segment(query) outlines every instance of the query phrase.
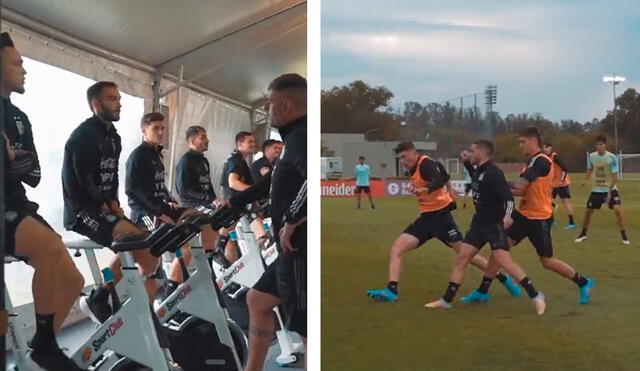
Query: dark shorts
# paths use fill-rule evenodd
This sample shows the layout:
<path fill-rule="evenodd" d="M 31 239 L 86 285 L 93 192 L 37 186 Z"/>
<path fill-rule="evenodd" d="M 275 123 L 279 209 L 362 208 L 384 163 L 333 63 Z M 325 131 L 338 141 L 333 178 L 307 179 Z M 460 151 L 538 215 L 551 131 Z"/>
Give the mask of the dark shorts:
<path fill-rule="evenodd" d="M 562 199 L 569 199 L 571 198 L 569 186 L 567 185 L 568 186 L 554 187 L 553 186 L 552 197 L 554 199 L 559 196 Z"/>
<path fill-rule="evenodd" d="M 72 230 L 77 233 L 85 236 L 104 247 L 110 247 L 113 241 L 113 228 L 122 220 L 129 220 L 112 214 L 106 214 L 99 212 L 83 212 L 78 213 L 76 222 L 73 227 Z"/>
<path fill-rule="evenodd" d="M 356 186 L 355 193 L 357 194 L 361 194 L 359 193 L 366 192 L 364 193 L 370 194 L 371 193 L 370 186 Z"/>
<path fill-rule="evenodd" d="M 258 281 L 254 285 L 252 288 L 256 290 L 279 298 L 280 294 L 278 290 L 277 280 L 276 278 L 277 264 L 273 263 L 266 268 L 266 270 Z"/>
<path fill-rule="evenodd" d="M 602 192 L 591 192 L 591 193 L 587 202 L 587 209 L 600 209 L 602 205 L 605 201 L 608 193 Z M 615 189 L 611 191 L 611 195 L 608 204 L 609 208 L 612 209 L 614 205 L 621 205 L 621 199 L 618 191 L 619 190 Z"/>
<path fill-rule="evenodd" d="M 528 238 L 531 243 L 540 257 L 553 257 L 553 249 L 551 235 L 551 218 L 547 219 L 529 219 L 518 212 L 514 211 L 512 216 L 513 220 L 513 224 L 511 226 L 506 232 L 507 236 L 514 241 L 514 245 L 516 245 L 525 238 Z"/>
<path fill-rule="evenodd" d="M 470 229 L 465 236 L 464 243 L 468 244 L 477 248 L 477 249 L 481 249 L 486 243 L 490 243 L 491 250 L 509 250 L 509 247 L 506 234 L 502 223 L 488 224 L 483 224 L 475 222 L 472 222 Z"/>
<path fill-rule="evenodd" d="M 402 232 L 413 236 L 419 240 L 418 247 L 435 237 L 447 245 L 457 242 L 462 241 L 463 237 L 454 220 L 449 208 L 445 208 L 434 212 L 424 212 L 411 224 Z"/>
<path fill-rule="evenodd" d="M 24 210 L 19 211 L 9 210 L 5 210 L 5 234 L 4 238 L 5 248 L 5 255 L 12 256 L 18 259 L 24 260 L 24 258 L 16 255 L 15 249 L 16 239 L 16 232 L 19 225 L 27 216 L 30 216 L 47 228 L 54 230 L 46 221 L 44 218 L 35 212 Z"/>
<path fill-rule="evenodd" d="M 471 193 L 472 188 L 472 184 L 470 183 L 465 183 L 464 190 L 465 195 L 469 193 L 470 191 Z"/>

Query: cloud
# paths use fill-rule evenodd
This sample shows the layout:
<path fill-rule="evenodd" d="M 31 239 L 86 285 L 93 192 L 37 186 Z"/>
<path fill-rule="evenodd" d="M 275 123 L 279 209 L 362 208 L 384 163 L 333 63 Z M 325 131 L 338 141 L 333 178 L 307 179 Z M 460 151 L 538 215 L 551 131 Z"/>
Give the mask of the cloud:
<path fill-rule="evenodd" d="M 499 109 L 503 112 L 540 112 L 556 120 L 572 118 L 584 121 L 604 116 L 612 98 L 599 97 L 606 86 L 601 81 L 601 76 L 610 71 L 621 71 L 628 75 L 637 70 L 635 64 L 640 57 L 638 18 L 640 11 L 631 0 L 616 2 L 616 11 L 612 12 L 609 5 L 593 1 L 559 3 L 550 1 L 525 2 L 487 1 L 462 1 L 447 3 L 428 1 L 401 1 L 375 4 L 361 1 L 339 2 L 330 0 L 323 2 L 322 37 L 322 86 L 326 87 L 355 80 L 352 76 L 369 77 L 391 89 L 397 95 L 396 104 L 410 99 L 422 102 L 437 101 L 482 90 L 485 83 L 496 83 L 499 87 Z"/>

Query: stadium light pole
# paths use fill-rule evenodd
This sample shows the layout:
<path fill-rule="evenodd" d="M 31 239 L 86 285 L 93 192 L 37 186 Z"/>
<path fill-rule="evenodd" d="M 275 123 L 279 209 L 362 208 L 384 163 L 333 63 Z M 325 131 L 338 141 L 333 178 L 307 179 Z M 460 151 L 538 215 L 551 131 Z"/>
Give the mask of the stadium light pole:
<path fill-rule="evenodd" d="M 616 110 L 617 112 L 616 95 L 616 88 L 615 90 L 616 85 L 622 82 L 626 81 L 626 77 L 618 76 L 617 77 L 615 73 L 611 76 L 607 76 L 603 77 L 603 82 L 607 83 L 611 83 L 613 88 L 613 104 L 614 102 L 613 108 L 614 130 L 615 151 L 617 155 L 619 153 L 618 144 L 618 136 L 617 117 Z"/>

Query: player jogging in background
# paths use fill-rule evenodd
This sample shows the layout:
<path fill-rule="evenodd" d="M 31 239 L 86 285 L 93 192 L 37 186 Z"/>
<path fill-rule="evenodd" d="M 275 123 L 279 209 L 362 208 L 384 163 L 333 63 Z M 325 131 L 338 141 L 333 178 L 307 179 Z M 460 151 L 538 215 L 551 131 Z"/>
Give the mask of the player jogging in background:
<path fill-rule="evenodd" d="M 595 282 L 592 278 L 583 276 L 565 262 L 553 257 L 553 249 L 551 236 L 550 221 L 552 214 L 552 185 L 553 173 L 552 160 L 542 152 L 540 135 L 536 127 L 528 127 L 521 132 L 519 138 L 519 145 L 525 155 L 529 157 L 526 167 L 522 172 L 517 180 L 511 184 L 513 196 L 521 196 L 519 207 L 512 215 L 513 223 L 506 231 L 510 247 L 514 246 L 527 237 L 535 249 L 544 268 L 553 271 L 561 276 L 571 280 L 579 287 L 580 296 L 579 303 L 584 304 L 588 303 L 590 298 L 590 291 Z M 489 298 L 485 294 L 481 295 L 481 290 L 488 291 L 484 278 L 479 289 L 472 292 L 470 301 L 485 301 Z M 493 265 L 486 271 L 486 276 L 491 277 L 491 270 L 497 270 L 497 265 Z"/>
<path fill-rule="evenodd" d="M 505 231 L 513 222 L 512 217 L 514 202 L 512 193 L 501 169 L 490 160 L 494 150 L 492 142 L 485 140 L 478 140 L 472 144 L 470 152 L 464 151 L 461 154 L 464 166 L 472 176 L 473 198 L 476 212 L 473 217 L 470 229 L 465 237 L 462 247 L 455 260 L 449 283 L 444 295 L 439 299 L 424 306 L 428 308 L 451 308 L 451 304 L 463 280 L 467 265 L 486 243 L 490 243 L 491 251 L 490 266 L 493 266 L 495 261 L 500 265 L 525 288 L 535 307 L 538 315 L 543 314 L 546 306 L 543 294 L 535 289 L 531 281 L 520 267 L 512 260 Z M 484 276 L 482 281 L 487 285 L 492 281 L 491 277 Z"/>
<path fill-rule="evenodd" d="M 359 163 L 355 167 L 354 173 L 356 180 L 356 187 L 355 191 L 357 200 L 357 208 L 360 209 L 361 207 L 361 193 L 364 192 L 366 193 L 369 199 L 370 203 L 372 209 L 376 209 L 371 195 L 370 184 L 370 178 L 371 174 L 370 167 L 365 162 L 365 156 L 359 156 Z"/>
<path fill-rule="evenodd" d="M 403 231 L 393 244 L 391 250 L 388 275 L 389 279 L 387 287 L 382 289 L 367 290 L 366 294 L 376 300 L 392 302 L 398 299 L 398 287 L 402 265 L 403 255 L 408 251 L 417 248 L 433 238 L 437 238 L 458 253 L 462 247 L 462 236 L 453 218 L 451 211 L 454 201 L 446 188 L 446 178 L 437 162 L 417 152 L 412 142 L 402 142 L 396 147 L 395 151 L 403 165 L 410 170 L 412 180 L 408 190 L 415 195 L 421 212 L 419 217 Z M 512 282 L 508 276 L 499 273 L 498 278 L 513 296 L 517 296 L 521 294 L 520 288 Z M 487 260 L 479 254 L 470 259 L 472 264 L 484 271 L 487 267 Z"/>
<path fill-rule="evenodd" d="M 568 214 L 569 222 L 565 229 L 568 230 L 575 229 L 576 225 L 574 221 L 573 210 L 570 198 L 571 198 L 569 189 L 570 181 L 567 168 L 556 152 L 553 149 L 552 145 L 546 142 L 543 146 L 544 153 L 552 160 L 553 168 L 553 178 L 552 183 L 553 187 L 552 196 L 554 200 L 559 196 Z"/>
<path fill-rule="evenodd" d="M 593 178 L 593 184 L 591 193 L 588 200 L 582 231 L 574 242 L 583 242 L 587 237 L 587 233 L 594 210 L 600 209 L 603 203 L 607 203 L 609 208 L 614 210 L 620 230 L 621 239 L 623 244 L 630 244 L 624 225 L 624 217 L 619 192 L 617 188 L 618 178 L 618 160 L 616 156 L 610 152 L 606 150 L 606 136 L 600 135 L 595 138 L 596 151 L 589 154 L 587 162 L 587 166 L 585 183 L 589 181 Z M 611 183 L 608 183 L 608 178 L 611 178 Z"/>

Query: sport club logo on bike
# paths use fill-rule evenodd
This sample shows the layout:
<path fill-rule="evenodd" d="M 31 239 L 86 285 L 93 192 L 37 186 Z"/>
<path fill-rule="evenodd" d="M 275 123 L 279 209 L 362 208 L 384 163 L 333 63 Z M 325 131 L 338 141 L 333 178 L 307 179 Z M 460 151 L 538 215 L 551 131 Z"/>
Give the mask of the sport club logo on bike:
<path fill-rule="evenodd" d="M 240 262 L 231 272 L 223 277 L 223 283 L 218 285 L 220 289 L 221 288 L 225 285 L 237 274 L 242 270 L 245 266 L 243 262 Z"/>
<path fill-rule="evenodd" d="M 184 289 L 180 292 L 176 298 L 171 301 L 167 303 L 166 307 L 169 312 L 190 293 L 192 289 L 190 285 L 185 285 Z"/>
<path fill-rule="evenodd" d="M 93 348 L 94 346 L 94 351 L 98 352 L 99 350 L 110 337 L 114 336 L 117 332 L 124 324 L 123 319 L 119 317 L 115 322 L 111 323 L 107 329 L 106 329 L 102 335 L 100 335 L 97 339 L 92 342 Z"/>

